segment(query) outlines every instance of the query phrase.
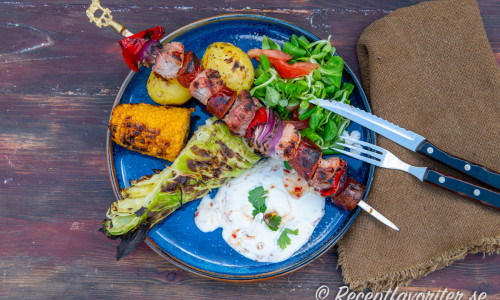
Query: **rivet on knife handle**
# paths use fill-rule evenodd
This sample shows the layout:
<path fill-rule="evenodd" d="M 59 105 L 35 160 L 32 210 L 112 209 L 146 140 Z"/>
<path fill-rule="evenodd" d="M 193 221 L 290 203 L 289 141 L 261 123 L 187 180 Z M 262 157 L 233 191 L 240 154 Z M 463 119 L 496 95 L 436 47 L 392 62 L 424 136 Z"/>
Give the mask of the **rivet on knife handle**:
<path fill-rule="evenodd" d="M 489 206 L 499 209 L 500 207 L 500 193 L 461 180 L 457 178 L 438 172 L 434 170 L 428 169 L 423 179 L 423 181 L 439 186 L 448 190 L 476 201 Z"/>
<path fill-rule="evenodd" d="M 496 189 L 500 190 L 500 174 L 482 166 L 469 162 L 465 160 L 446 153 L 435 146 L 426 140 L 416 149 L 417 152 L 425 155 L 433 159 L 443 163 L 464 173 Z"/>

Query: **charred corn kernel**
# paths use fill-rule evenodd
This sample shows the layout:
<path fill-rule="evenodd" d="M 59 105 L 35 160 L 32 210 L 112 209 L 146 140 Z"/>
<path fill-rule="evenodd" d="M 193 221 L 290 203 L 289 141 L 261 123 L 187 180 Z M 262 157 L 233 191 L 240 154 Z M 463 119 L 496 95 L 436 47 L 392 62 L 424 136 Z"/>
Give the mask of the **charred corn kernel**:
<path fill-rule="evenodd" d="M 188 137 L 190 122 L 190 115 L 195 109 L 175 107 L 161 106 L 142 103 L 138 104 L 123 104 L 116 106 L 113 110 L 111 119 L 109 124 L 112 140 L 118 144 L 134 151 L 172 161 L 177 157 L 185 145 Z"/>

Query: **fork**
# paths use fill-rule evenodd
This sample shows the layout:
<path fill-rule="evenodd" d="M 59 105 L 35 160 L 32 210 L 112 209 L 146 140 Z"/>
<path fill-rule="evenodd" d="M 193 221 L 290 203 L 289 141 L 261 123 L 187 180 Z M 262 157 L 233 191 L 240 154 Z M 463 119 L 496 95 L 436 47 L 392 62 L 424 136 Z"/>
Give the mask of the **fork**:
<path fill-rule="evenodd" d="M 500 209 L 500 193 L 451 176 L 426 167 L 416 167 L 408 164 L 402 161 L 392 153 L 381 147 L 362 141 L 347 137 L 342 136 L 345 142 L 349 142 L 357 144 L 366 148 L 360 148 L 344 143 L 335 143 L 339 146 L 350 149 L 350 151 L 334 148 L 330 148 L 345 155 L 380 167 L 392 169 L 401 170 L 411 174 L 423 182 L 430 183 L 470 199 L 495 208 Z M 354 153 L 351 151 L 356 151 L 361 154 Z"/>

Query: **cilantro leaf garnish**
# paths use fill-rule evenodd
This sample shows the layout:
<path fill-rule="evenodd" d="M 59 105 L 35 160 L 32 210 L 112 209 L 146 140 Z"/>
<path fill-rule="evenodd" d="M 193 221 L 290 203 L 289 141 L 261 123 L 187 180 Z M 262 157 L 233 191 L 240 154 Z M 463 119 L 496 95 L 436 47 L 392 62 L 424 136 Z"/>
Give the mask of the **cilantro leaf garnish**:
<path fill-rule="evenodd" d="M 275 231 L 277 231 L 282 219 L 281 215 L 280 217 L 276 212 L 270 212 L 272 213 L 265 214 L 263 219 L 266 224 L 270 230 Z"/>
<path fill-rule="evenodd" d="M 268 192 L 261 186 L 259 186 L 249 191 L 248 200 L 253 206 L 254 208 L 252 215 L 254 218 L 257 214 L 261 213 L 265 213 L 267 206 L 265 205 L 265 201 L 267 197 Z"/>
<path fill-rule="evenodd" d="M 278 244 L 283 251 L 287 246 L 291 244 L 291 241 L 289 237 L 288 238 L 288 234 L 291 234 L 298 235 L 298 229 L 294 230 L 293 230 L 286 228 L 285 228 L 278 239 Z"/>

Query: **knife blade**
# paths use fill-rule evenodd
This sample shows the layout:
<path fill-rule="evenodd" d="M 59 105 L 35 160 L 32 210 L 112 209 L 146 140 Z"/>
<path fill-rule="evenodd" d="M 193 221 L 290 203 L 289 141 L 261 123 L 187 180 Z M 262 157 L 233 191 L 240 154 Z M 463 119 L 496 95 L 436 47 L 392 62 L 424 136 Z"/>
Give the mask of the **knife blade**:
<path fill-rule="evenodd" d="M 424 137 L 413 132 L 400 127 L 368 112 L 347 104 L 336 101 L 332 101 L 320 99 L 318 100 L 311 100 L 310 103 L 319 105 L 319 106 L 331 111 L 344 117 L 382 135 L 400 145 L 410 150 L 424 155 L 447 165 L 500 191 L 500 174 L 492 170 L 482 166 L 457 157 L 447 153 L 433 145 Z"/>

